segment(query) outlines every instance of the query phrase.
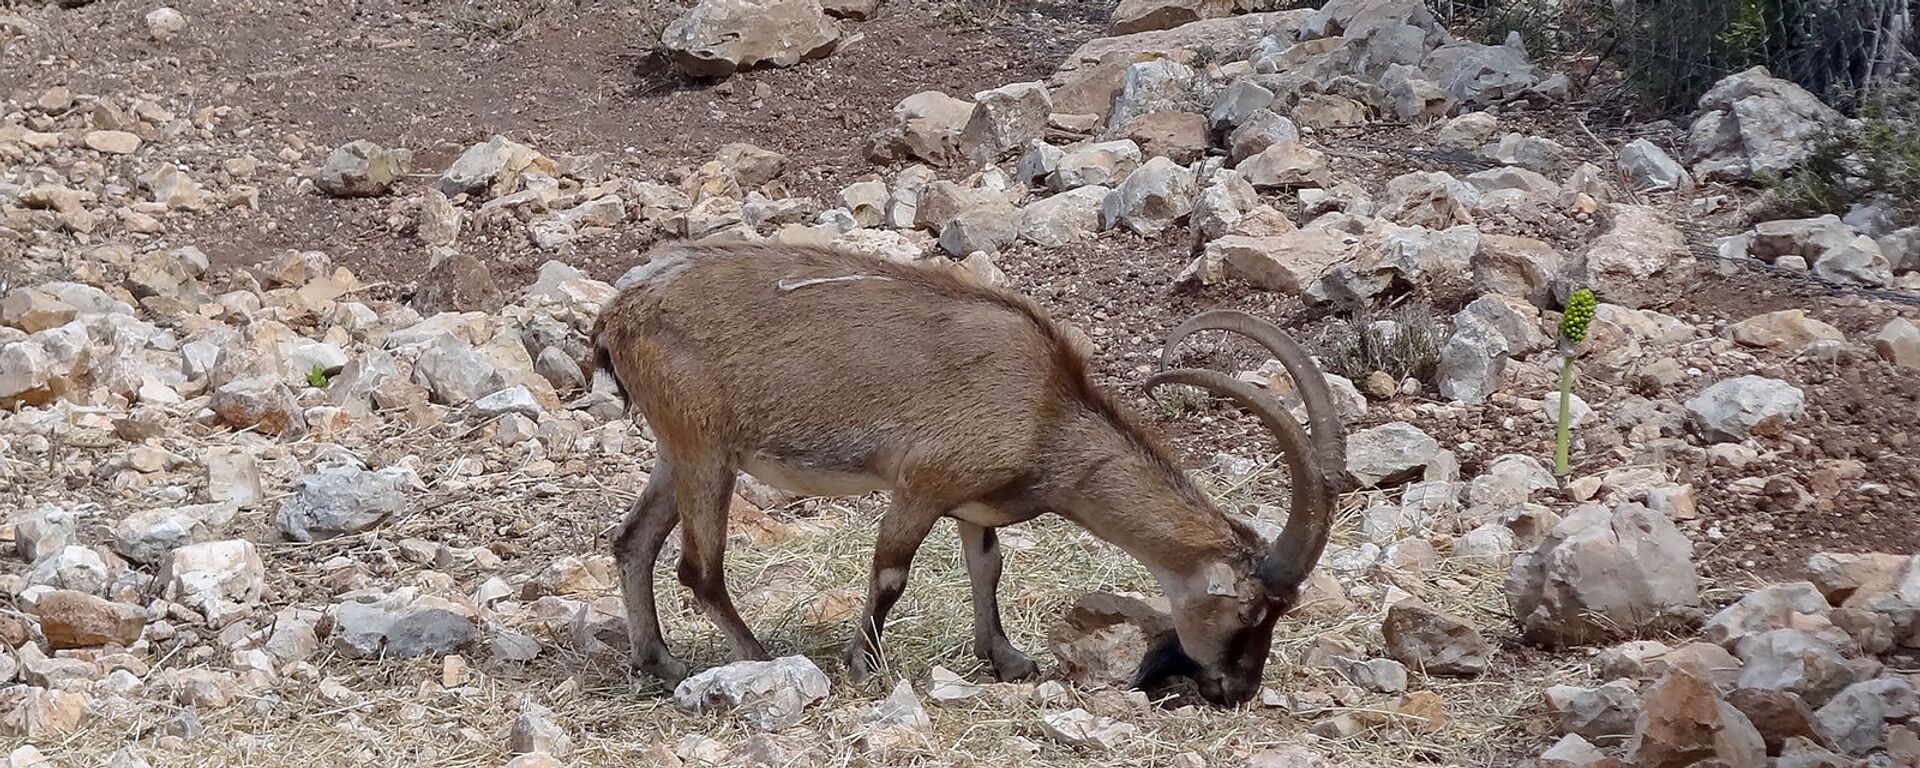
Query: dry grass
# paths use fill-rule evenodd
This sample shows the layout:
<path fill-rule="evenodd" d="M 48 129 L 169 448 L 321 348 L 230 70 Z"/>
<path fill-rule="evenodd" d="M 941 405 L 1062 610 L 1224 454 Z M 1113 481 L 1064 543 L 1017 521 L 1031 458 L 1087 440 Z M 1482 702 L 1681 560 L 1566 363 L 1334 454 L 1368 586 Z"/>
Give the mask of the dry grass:
<path fill-rule="evenodd" d="M 630 676 L 619 659 L 578 653 L 567 638 L 509 614 L 489 615 L 488 634 L 503 627 L 541 636 L 547 649 L 530 665 L 490 660 L 481 648 L 470 653 L 477 675 L 471 685 L 443 689 L 439 661 L 356 661 L 323 652 L 310 671 L 224 709 L 198 713 L 205 734 L 176 745 L 159 741 L 179 710 L 160 689 L 165 669 L 225 666 L 226 652 L 176 652 L 157 662 L 143 706 L 99 712 L 78 735 L 37 745 L 61 765 L 97 765 L 125 743 L 139 742 L 153 765 L 484 766 L 505 763 L 508 726 L 525 700 L 551 707 L 574 740 L 573 765 L 651 765 L 660 748 L 697 733 L 738 747 L 754 735 L 735 718 L 687 716 L 654 682 Z M 774 543 L 734 548 L 728 564 L 734 595 L 754 605 L 747 618 L 775 654 L 807 654 L 835 677 L 833 696 L 810 712 L 795 741 L 812 745 L 803 763 L 834 765 L 1164 765 L 1189 752 L 1211 765 L 1238 765 L 1263 747 L 1300 742 L 1313 718 L 1266 706 L 1224 711 L 1139 706 L 1117 691 L 1070 690 L 1067 702 L 1033 703 L 1022 686 L 996 686 L 970 707 L 930 710 L 935 728 L 923 746 L 873 760 L 862 751 L 855 717 L 884 690 L 854 691 L 839 674 L 839 651 L 852 626 L 844 616 L 811 621 L 809 608 L 823 596 L 863 592 L 880 499 L 809 500 L 775 513 L 797 533 Z M 273 610 L 290 604 L 319 609 L 334 602 L 319 564 L 341 553 L 371 565 L 376 585 L 420 584 L 422 567 L 394 560 L 392 543 L 411 536 L 470 546 L 513 534 L 520 549 L 496 574 L 455 571 L 458 589 L 467 593 L 489 575 L 532 574 L 557 557 L 604 552 L 603 536 L 643 476 L 643 459 L 634 455 L 558 457 L 550 473 L 537 458 L 483 445 L 484 431 L 458 439 L 423 440 L 418 432 L 390 429 L 361 453 L 389 457 L 404 449 L 421 457 L 430 489 L 417 509 L 372 533 L 310 545 L 264 545 L 273 596 L 252 624 L 264 628 Z M 1434 690 L 1445 702 L 1447 721 L 1425 733 L 1390 725 L 1323 748 L 1355 766 L 1500 765 L 1528 735 L 1520 726 L 1555 672 L 1534 661 L 1498 654 L 1494 672 L 1478 681 L 1415 677 L 1413 688 Z M 1063 520 L 1048 518 L 1005 532 L 1009 560 L 1000 598 L 1009 634 L 1048 669 L 1047 629 L 1080 594 L 1096 590 L 1158 592 L 1139 564 Z M 908 591 L 886 630 L 890 670 L 923 690 L 935 664 L 985 680 L 971 650 L 971 610 L 964 567 L 951 526 L 942 524 L 920 552 Z M 1295 662 L 1318 634 L 1340 633 L 1378 652 L 1385 578 L 1351 583 L 1356 610 L 1346 615 L 1290 618 L 1280 625 L 1266 682 L 1275 690 L 1331 689 L 1343 683 L 1326 670 L 1304 670 Z M 1392 582 L 1430 603 L 1474 620 L 1495 638 L 1510 636 L 1497 576 L 1446 565 Z M 1079 706 L 1132 723 L 1141 731 L 1113 754 L 1086 754 L 1046 741 L 1039 714 Z M 671 643 L 697 667 L 724 661 L 724 644 L 671 576 L 671 560 L 662 559 L 662 613 Z M 1231 485 L 1212 475 L 1228 509 L 1279 501 L 1285 481 L 1266 469 Z M 1354 497 L 1337 525 L 1336 543 L 1356 543 L 1363 498 Z M 478 475 L 446 471 L 476 454 L 488 457 Z M 322 677 L 345 685 L 352 697 L 322 697 Z M 1356 703 L 1362 710 L 1389 707 L 1394 697 L 1374 696 Z M 264 539 L 263 513 L 245 535 Z"/>

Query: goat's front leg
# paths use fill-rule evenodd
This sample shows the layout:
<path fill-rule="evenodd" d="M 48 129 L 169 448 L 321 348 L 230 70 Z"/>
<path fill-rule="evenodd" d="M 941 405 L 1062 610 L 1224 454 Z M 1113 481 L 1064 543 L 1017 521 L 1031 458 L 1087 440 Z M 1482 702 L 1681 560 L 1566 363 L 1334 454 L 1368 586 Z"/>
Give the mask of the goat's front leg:
<path fill-rule="evenodd" d="M 1014 646 L 1005 634 L 997 604 L 997 589 L 1002 573 L 1002 554 L 994 529 L 962 521 L 956 521 L 970 581 L 974 614 L 975 655 L 991 665 L 997 679 L 1003 681 L 1021 680 L 1037 675 L 1038 667 L 1033 660 Z"/>
<path fill-rule="evenodd" d="M 907 583 L 912 560 L 933 525 L 945 511 L 945 506 L 927 500 L 911 498 L 897 493 L 889 509 L 882 518 L 876 540 L 868 600 L 854 637 L 847 647 L 846 660 L 849 678 L 857 684 L 863 684 L 869 680 L 880 659 L 880 635 L 888 613 L 902 594 Z"/>
<path fill-rule="evenodd" d="M 654 569 L 659 551 L 679 518 L 673 485 L 671 465 L 663 453 L 657 461 L 644 489 L 615 533 L 613 548 L 620 575 L 630 641 L 632 665 L 672 686 L 687 676 L 688 666 L 671 655 L 662 636 L 657 613 Z"/>

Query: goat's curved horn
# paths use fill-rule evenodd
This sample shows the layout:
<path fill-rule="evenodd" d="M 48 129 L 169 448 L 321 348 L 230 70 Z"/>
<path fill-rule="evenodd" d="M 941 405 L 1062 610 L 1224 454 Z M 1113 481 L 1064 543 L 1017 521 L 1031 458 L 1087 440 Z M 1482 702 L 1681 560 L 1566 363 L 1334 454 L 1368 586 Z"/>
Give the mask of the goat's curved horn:
<path fill-rule="evenodd" d="M 1321 473 L 1310 477 L 1317 477 L 1335 491 L 1344 487 L 1346 454 L 1344 431 L 1323 374 L 1307 352 L 1285 331 L 1265 320 L 1237 310 L 1211 310 L 1194 316 L 1173 330 L 1164 342 L 1160 368 L 1170 369 L 1175 347 L 1188 336 L 1204 330 L 1226 330 L 1255 341 L 1281 362 L 1291 376 L 1305 406 L 1312 447 L 1316 452 Z M 1298 484 L 1304 477 L 1296 474 L 1293 480 Z M 1305 450 L 1309 443 L 1302 441 L 1299 448 Z"/>
<path fill-rule="evenodd" d="M 1216 371 L 1200 369 L 1175 369 L 1154 374 L 1146 383 L 1148 391 L 1169 384 L 1195 386 L 1229 398 L 1258 417 L 1281 444 L 1292 482 L 1292 503 L 1287 522 L 1260 565 L 1258 575 L 1272 589 L 1292 589 L 1304 581 L 1318 561 L 1330 534 L 1337 486 L 1326 483 L 1319 456 L 1310 450 L 1309 438 L 1302 426 L 1270 395 L 1261 388 Z"/>

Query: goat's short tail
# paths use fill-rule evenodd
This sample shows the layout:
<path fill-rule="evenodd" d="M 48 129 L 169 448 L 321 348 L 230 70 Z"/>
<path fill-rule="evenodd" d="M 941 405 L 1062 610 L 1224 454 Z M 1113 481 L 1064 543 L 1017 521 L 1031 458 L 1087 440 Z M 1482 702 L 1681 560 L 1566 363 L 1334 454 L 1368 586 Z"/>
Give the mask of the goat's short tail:
<path fill-rule="evenodd" d="M 593 341 L 593 369 L 590 373 L 605 371 L 614 384 L 616 392 L 623 404 L 630 404 L 631 400 L 626 385 L 622 380 L 614 363 L 612 354 L 601 338 L 597 334 Z"/>

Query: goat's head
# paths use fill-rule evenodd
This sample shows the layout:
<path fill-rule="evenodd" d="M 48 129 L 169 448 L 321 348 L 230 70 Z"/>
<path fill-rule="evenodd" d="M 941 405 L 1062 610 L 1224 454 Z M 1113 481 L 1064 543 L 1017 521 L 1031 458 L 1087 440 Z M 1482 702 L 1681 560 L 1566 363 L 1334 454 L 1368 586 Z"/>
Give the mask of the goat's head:
<path fill-rule="evenodd" d="M 1292 480 L 1291 509 L 1283 531 L 1269 546 L 1237 524 L 1234 532 L 1244 540 L 1244 553 L 1219 562 L 1196 564 L 1167 578 L 1174 625 L 1147 654 L 1137 671 L 1136 686 L 1157 689 L 1178 676 L 1191 679 L 1201 696 L 1216 704 L 1238 704 L 1251 698 L 1259 688 L 1277 619 L 1293 608 L 1327 541 L 1334 505 L 1344 481 L 1344 435 L 1325 379 L 1306 352 L 1280 328 L 1240 311 L 1212 311 L 1196 316 L 1171 332 L 1164 346 L 1160 372 L 1147 380 L 1148 389 L 1175 384 L 1199 387 L 1227 397 L 1257 416 L 1280 444 Z M 1214 370 L 1167 369 L 1175 347 L 1193 332 L 1218 329 L 1233 332 L 1259 343 L 1288 369 L 1307 412 L 1311 435 L 1265 390 Z"/>

